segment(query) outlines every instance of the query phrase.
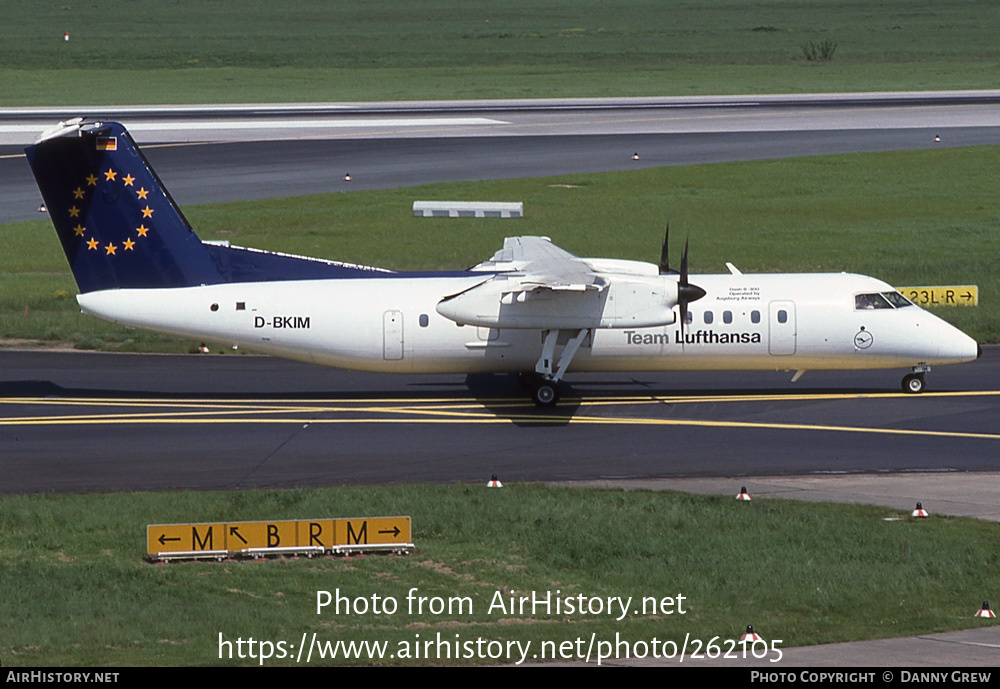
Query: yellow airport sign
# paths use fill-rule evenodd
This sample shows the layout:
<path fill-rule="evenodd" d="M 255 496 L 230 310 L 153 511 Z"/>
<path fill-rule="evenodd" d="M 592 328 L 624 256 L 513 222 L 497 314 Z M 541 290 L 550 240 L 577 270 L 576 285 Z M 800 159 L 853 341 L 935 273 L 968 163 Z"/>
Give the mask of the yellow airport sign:
<path fill-rule="evenodd" d="M 330 519 L 322 519 L 320 520 L 305 520 L 297 522 L 298 526 L 298 541 L 309 546 L 316 546 L 328 549 L 332 548 L 335 544 L 334 533 L 336 520 Z"/>
<path fill-rule="evenodd" d="M 230 550 L 240 550 L 252 548 L 273 548 L 298 546 L 298 522 L 292 521 L 277 521 L 273 522 L 252 522 L 232 523 L 228 525 L 228 531 L 230 538 L 228 542 Z"/>
<path fill-rule="evenodd" d="M 241 555 L 258 556 L 270 554 L 302 552 L 312 554 L 323 552 L 337 553 L 368 549 L 397 549 L 411 544 L 410 517 L 393 517 L 297 520 L 153 525 L 147 526 L 147 553 L 157 559 L 178 558 L 219 557 Z"/>
<path fill-rule="evenodd" d="M 898 291 L 911 301 L 920 306 L 978 306 L 978 285 L 956 285 L 954 286 L 931 286 L 897 287 Z"/>
<path fill-rule="evenodd" d="M 147 527 L 147 552 L 152 555 L 158 552 L 214 552 L 227 550 L 225 525 L 221 523 L 195 524 L 153 525 Z"/>
<path fill-rule="evenodd" d="M 335 521 L 336 535 L 336 545 L 365 545 L 374 543 L 385 544 L 398 544 L 410 542 L 410 521 L 408 517 L 396 518 L 373 518 L 339 519 Z"/>

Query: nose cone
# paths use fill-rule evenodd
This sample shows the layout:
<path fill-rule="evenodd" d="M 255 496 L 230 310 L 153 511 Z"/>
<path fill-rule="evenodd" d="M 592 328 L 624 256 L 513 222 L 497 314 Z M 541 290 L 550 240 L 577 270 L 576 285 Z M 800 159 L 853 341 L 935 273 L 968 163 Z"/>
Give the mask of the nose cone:
<path fill-rule="evenodd" d="M 981 356 L 982 350 L 976 341 L 957 328 L 941 321 L 938 329 L 938 356 L 942 363 L 956 363 L 976 360 Z"/>

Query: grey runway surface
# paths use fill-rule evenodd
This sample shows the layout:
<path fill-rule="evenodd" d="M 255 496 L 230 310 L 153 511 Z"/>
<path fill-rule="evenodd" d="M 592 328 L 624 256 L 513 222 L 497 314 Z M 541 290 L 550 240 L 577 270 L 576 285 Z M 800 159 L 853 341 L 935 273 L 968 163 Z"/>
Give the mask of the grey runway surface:
<path fill-rule="evenodd" d="M 192 109 L 109 112 L 127 124 L 180 205 L 368 189 L 409 187 L 436 182 L 550 176 L 648 167 L 842 153 L 1000 144 L 1000 94 L 989 92 L 972 100 L 915 93 L 906 103 L 899 94 L 884 98 L 779 99 L 750 104 L 744 99 L 664 99 L 640 103 L 630 100 L 502 104 L 410 104 L 299 106 L 282 111 L 259 106 L 237 111 Z M 0 111 L 0 222 L 38 218 L 39 195 L 20 149 L 67 113 L 28 114 L 7 109 Z"/>
<path fill-rule="evenodd" d="M 411 187 L 439 182 L 552 176 L 664 166 L 874 151 L 909 150 L 945 146 L 1000 145 L 1000 128 L 973 127 L 951 130 L 942 142 L 934 142 L 935 129 L 736 133 L 583 135 L 480 138 L 291 141 L 287 142 L 242 142 L 177 146 L 144 146 L 144 152 L 183 209 L 186 205 L 360 190 Z M 0 158 L 0 223 L 48 217 L 36 211 L 41 199 L 23 155 L 0 148 L 7 156 Z M 634 153 L 641 153 L 638 161 L 631 160 Z"/>

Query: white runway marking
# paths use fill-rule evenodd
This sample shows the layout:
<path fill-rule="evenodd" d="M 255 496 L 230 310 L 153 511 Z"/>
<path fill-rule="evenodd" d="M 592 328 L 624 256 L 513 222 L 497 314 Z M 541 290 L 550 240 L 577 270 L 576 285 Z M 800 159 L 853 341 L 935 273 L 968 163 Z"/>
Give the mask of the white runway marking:
<path fill-rule="evenodd" d="M 471 126 L 502 125 L 510 123 L 503 120 L 477 117 L 410 117 L 408 118 L 371 118 L 312 120 L 281 119 L 277 120 L 261 120 L 175 121 L 146 123 L 138 122 L 129 125 L 129 130 L 146 132 L 159 131 L 215 130 L 298 129 L 403 127 Z M 6 124 L 0 126 L 0 133 L 40 133 L 38 124 Z"/>
<path fill-rule="evenodd" d="M 509 124 L 505 121 L 487 118 L 473 117 L 409 117 L 407 118 L 356 118 L 352 119 L 308 120 L 283 119 L 275 120 L 228 120 L 210 121 L 138 123 L 129 125 L 131 130 L 148 131 L 173 131 L 193 129 L 205 130 L 290 129 L 301 129 L 403 127 L 474 126 Z"/>

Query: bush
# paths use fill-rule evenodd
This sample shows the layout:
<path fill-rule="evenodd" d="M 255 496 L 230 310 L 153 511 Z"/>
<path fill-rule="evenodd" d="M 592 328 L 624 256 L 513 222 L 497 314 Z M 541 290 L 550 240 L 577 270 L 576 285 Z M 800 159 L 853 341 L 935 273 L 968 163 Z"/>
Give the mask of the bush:
<path fill-rule="evenodd" d="M 827 61 L 832 60 L 833 55 L 837 47 L 837 43 L 830 40 L 825 40 L 817 45 L 811 41 L 807 44 L 802 45 L 802 52 L 808 61 Z"/>

